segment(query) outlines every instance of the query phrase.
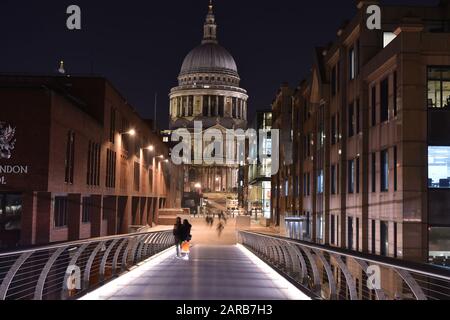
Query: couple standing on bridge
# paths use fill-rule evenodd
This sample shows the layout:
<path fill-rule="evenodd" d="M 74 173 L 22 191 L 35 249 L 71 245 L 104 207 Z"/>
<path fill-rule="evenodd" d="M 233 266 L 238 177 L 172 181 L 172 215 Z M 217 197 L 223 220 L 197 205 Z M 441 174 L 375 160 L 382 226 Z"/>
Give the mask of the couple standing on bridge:
<path fill-rule="evenodd" d="M 176 258 L 180 259 L 183 258 L 180 253 L 185 253 L 184 259 L 189 261 L 189 250 L 190 242 L 192 238 L 191 232 L 192 226 L 187 219 L 182 222 L 181 218 L 178 217 L 174 226 L 173 233 L 175 240 L 176 249 L 177 253 Z"/>

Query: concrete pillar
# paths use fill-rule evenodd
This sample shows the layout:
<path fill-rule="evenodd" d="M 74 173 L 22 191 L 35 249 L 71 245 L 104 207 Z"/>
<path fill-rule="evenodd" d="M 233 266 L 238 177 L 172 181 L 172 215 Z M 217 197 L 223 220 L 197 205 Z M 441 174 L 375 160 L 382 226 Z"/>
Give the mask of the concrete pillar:
<path fill-rule="evenodd" d="M 36 223 L 36 244 L 41 245 L 48 244 L 51 239 L 51 233 L 53 221 L 52 202 L 52 197 L 51 193 L 43 192 L 37 193 L 37 197 L 36 216 L 37 216 Z"/>
<path fill-rule="evenodd" d="M 69 237 L 69 241 L 75 241 L 80 239 L 81 224 L 82 216 L 82 203 L 81 194 L 69 194 L 68 199 L 68 221 Z"/>
<path fill-rule="evenodd" d="M 35 232 L 36 216 L 36 207 L 35 209 L 36 202 L 36 198 L 34 193 L 30 192 L 31 193 L 24 193 L 22 196 L 22 216 L 21 221 L 21 237 L 20 244 L 23 246 L 29 246 L 35 244 L 36 236 Z"/>
<path fill-rule="evenodd" d="M 102 231 L 103 211 L 102 206 L 103 208 L 103 200 L 101 195 L 97 196 L 91 196 L 92 205 L 91 212 L 91 237 L 101 237 Z"/>

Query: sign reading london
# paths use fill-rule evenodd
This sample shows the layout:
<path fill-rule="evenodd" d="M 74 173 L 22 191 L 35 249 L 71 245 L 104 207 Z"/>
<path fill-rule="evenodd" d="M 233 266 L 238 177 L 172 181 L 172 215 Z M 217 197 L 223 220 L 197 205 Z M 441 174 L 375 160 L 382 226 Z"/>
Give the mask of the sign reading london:
<path fill-rule="evenodd" d="M 12 158 L 12 153 L 15 148 L 16 141 L 15 137 L 16 129 L 10 125 L 4 122 L 0 122 L 0 161 L 4 159 L 8 160 Z M 28 166 L 16 165 L 4 165 L 0 162 L 0 185 L 5 185 L 7 184 L 5 175 L 19 175 L 28 174 Z"/>

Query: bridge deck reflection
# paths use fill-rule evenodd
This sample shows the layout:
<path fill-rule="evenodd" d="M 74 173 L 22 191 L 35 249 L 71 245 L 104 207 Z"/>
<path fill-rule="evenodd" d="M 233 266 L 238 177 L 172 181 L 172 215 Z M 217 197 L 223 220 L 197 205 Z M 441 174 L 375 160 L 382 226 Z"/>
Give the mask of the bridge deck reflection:
<path fill-rule="evenodd" d="M 130 272 L 82 298 L 82 300 L 311 300 L 299 290 L 244 248 L 240 246 L 219 246 L 197 245 L 192 248 L 189 261 L 176 259 L 174 249 L 169 250 L 143 264 Z"/>

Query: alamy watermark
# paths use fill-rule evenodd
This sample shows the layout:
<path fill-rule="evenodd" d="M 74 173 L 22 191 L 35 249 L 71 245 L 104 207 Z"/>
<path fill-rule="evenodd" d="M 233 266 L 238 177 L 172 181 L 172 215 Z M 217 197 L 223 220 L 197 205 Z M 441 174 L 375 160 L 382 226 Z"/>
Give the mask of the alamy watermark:
<path fill-rule="evenodd" d="M 369 290 L 381 290 L 381 270 L 379 266 L 374 265 L 367 267 L 367 276 L 368 274 L 367 286 Z"/>
<path fill-rule="evenodd" d="M 171 137 L 171 141 L 178 144 L 172 149 L 172 162 L 176 165 L 180 165 L 184 164 L 189 165 L 239 165 L 265 163 L 271 162 L 271 175 L 277 174 L 279 170 L 279 147 L 280 137 L 279 130 L 261 130 L 249 129 L 245 131 L 241 129 L 234 130 L 228 129 L 224 132 L 218 129 L 213 128 L 203 131 L 203 125 L 201 121 L 195 121 L 193 132 L 186 129 L 179 129 L 173 132 Z"/>
<path fill-rule="evenodd" d="M 80 290 L 82 289 L 81 282 L 81 270 L 78 266 L 72 265 L 67 268 L 66 273 L 64 287 L 65 290 L 71 291 L 76 290 Z"/>

